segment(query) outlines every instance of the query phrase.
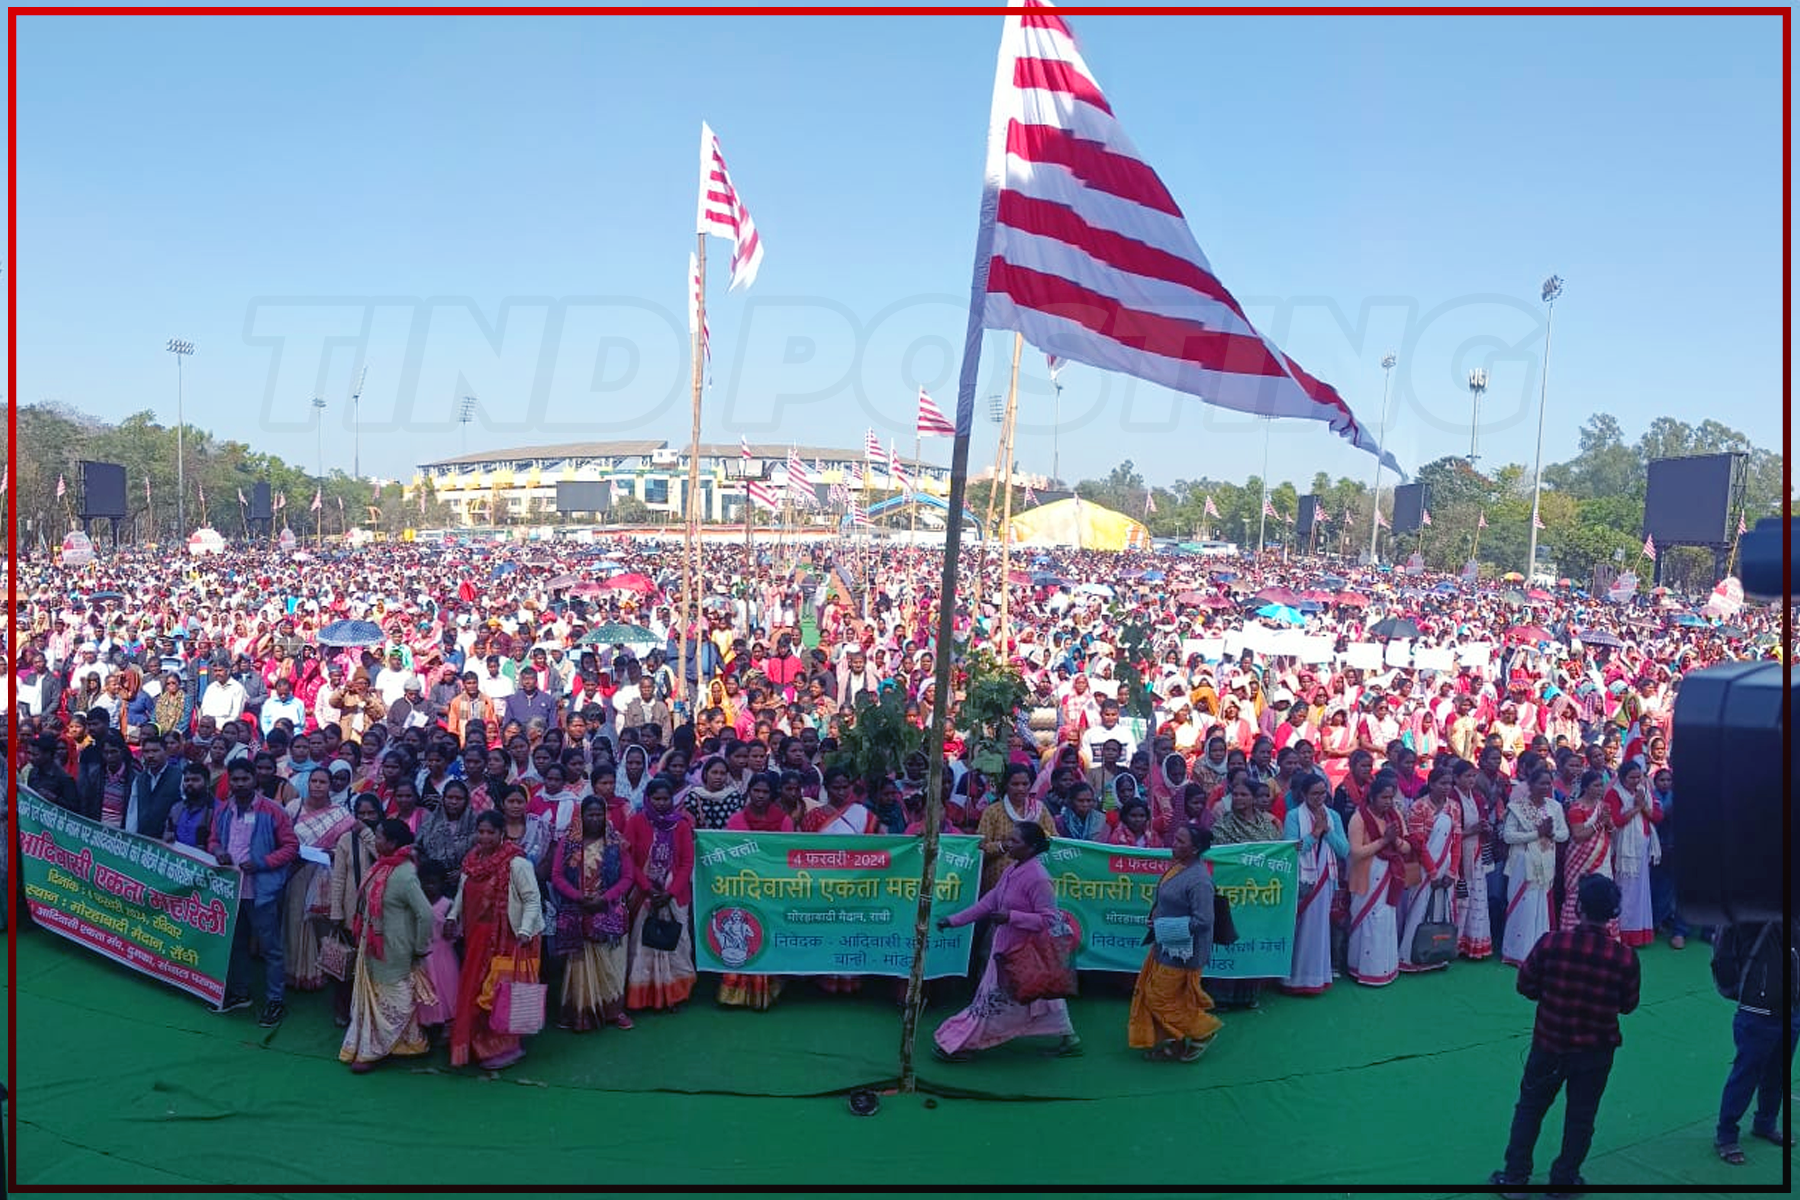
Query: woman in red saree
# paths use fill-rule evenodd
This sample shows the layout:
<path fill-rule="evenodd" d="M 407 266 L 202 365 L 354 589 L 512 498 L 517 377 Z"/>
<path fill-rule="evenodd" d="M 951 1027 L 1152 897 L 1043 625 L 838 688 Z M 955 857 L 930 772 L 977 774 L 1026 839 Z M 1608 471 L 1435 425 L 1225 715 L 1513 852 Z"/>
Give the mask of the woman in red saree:
<path fill-rule="evenodd" d="M 1581 778 L 1576 794 L 1569 800 L 1566 812 L 1569 837 L 1563 871 L 1564 897 L 1558 921 L 1558 928 L 1571 929 L 1580 921 L 1577 904 L 1580 880 L 1591 872 L 1612 878 L 1613 828 L 1607 801 L 1607 780 L 1603 772 L 1589 769 Z M 1616 939 L 1619 935 L 1619 921 L 1615 918 L 1607 923 L 1607 932 Z"/>
<path fill-rule="evenodd" d="M 472 1058 L 484 1069 L 497 1070 L 516 1063 L 524 1054 L 521 1037 L 491 1028 L 498 985 L 503 981 L 537 982 L 544 925 L 535 869 L 516 845 L 505 838 L 505 818 L 491 809 L 477 817 L 476 844 L 463 861 L 461 883 L 447 920 L 446 937 L 463 939 L 464 952 L 450 1046 L 451 1064 L 465 1066 Z"/>
<path fill-rule="evenodd" d="M 732 814 L 726 823 L 726 830 L 745 832 L 793 833 L 793 820 L 773 801 L 780 786 L 779 777 L 768 773 L 752 775 L 747 791 L 744 807 Z M 756 1011 L 765 1011 L 772 1007 L 782 988 L 782 977 L 731 972 L 722 976 L 716 1000 L 722 1006 L 746 1007 Z"/>

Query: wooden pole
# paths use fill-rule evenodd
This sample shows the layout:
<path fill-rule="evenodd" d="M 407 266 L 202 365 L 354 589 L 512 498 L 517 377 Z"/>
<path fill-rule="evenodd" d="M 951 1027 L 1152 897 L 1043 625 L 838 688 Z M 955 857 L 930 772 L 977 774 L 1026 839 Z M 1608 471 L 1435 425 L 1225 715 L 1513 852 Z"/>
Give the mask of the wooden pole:
<path fill-rule="evenodd" d="M 1016 424 L 1018 375 L 1023 345 L 1022 335 L 1015 334 L 1010 377 L 1003 428 L 1002 483 L 1004 490 L 1001 536 L 1000 618 L 999 629 L 999 656 L 1003 664 L 1008 661 L 1007 648 L 1010 636 L 1010 586 L 1009 582 L 1012 502 L 1012 469 Z"/>
<path fill-rule="evenodd" d="M 914 486 L 912 490 L 912 502 L 910 506 L 909 541 L 908 552 L 916 545 L 916 538 L 918 494 L 918 484 L 923 481 L 917 477 L 921 447 L 921 440 L 917 431 L 917 426 L 915 422 L 915 453 L 913 470 L 914 476 Z"/>
<path fill-rule="evenodd" d="M 702 394 L 704 379 L 704 366 L 700 331 L 705 328 L 705 274 L 706 234 L 702 232 L 697 235 L 695 280 L 690 284 L 696 295 L 697 317 L 691 336 L 692 359 L 691 430 L 688 477 L 684 499 L 685 515 L 682 598 L 679 638 L 679 668 L 676 684 L 677 699 L 686 699 L 687 671 L 690 655 L 689 641 L 694 623 L 695 563 L 698 509 L 697 505 Z"/>

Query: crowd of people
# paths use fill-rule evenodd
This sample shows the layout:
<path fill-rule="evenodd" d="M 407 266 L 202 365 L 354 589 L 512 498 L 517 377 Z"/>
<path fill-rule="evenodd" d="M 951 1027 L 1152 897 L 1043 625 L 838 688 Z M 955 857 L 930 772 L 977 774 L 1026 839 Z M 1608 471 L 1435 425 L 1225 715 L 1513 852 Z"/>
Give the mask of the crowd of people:
<path fill-rule="evenodd" d="M 251 546 L 174 565 L 155 551 L 118 550 L 87 569 L 18 563 L 19 637 L 2 676 L 18 715 L 25 786 L 102 824 L 199 849 L 242 873 L 240 917 L 222 1012 L 252 1007 L 252 974 L 262 973 L 260 1023 L 278 1025 L 291 993 L 328 993 L 351 1070 L 444 1046 L 451 1062 L 500 1070 L 521 1058 L 533 984 L 545 987 L 549 1021 L 573 1030 L 632 1029 L 634 1014 L 682 1009 L 696 989 L 691 912 L 697 829 L 900 836 L 924 830 L 929 756 L 915 751 L 869 778 L 852 775 L 839 751 L 863 711 L 891 695 L 919 730 L 949 704 L 943 829 L 980 837 L 983 896 L 951 922 L 978 923 L 974 1001 L 938 1026 L 936 1052 L 953 1062 L 1017 1036 L 1053 1036 L 1055 1054 L 1082 1052 L 1064 1002 L 1010 997 L 994 961 L 1057 918 L 1041 855 L 1052 837 L 1167 850 L 1126 1040 L 1154 1061 L 1195 1062 L 1221 1027 L 1216 1012 L 1259 1006 L 1269 992 L 1316 997 L 1343 979 L 1378 988 L 1405 974 L 1491 958 L 1518 966 L 1548 931 L 1574 927 L 1580 880 L 1613 877 L 1623 902 L 1607 933 L 1628 947 L 1686 939 L 1672 876 L 1670 718 L 1683 673 L 1729 659 L 1774 654 L 1775 614 L 1747 608 L 1729 626 L 1657 597 L 1619 605 L 1565 587 L 1542 591 L 1315 562 L 1144 554 L 966 555 L 952 696 L 935 693 L 937 555 L 833 548 L 702 550 L 707 593 L 695 626 L 679 628 L 679 547 L 625 539 L 602 545 L 404 543 L 304 556 Z M 1214 937 L 1212 884 L 1198 865 L 1213 844 L 1297 841 L 1301 887 L 1291 969 L 1279 979 L 1202 981 Z M 1020 674 L 1028 697 L 1003 735 L 1005 765 L 983 770 L 957 717 L 972 647 Z M 766 1010 L 795 980 L 732 973 L 718 980 L 719 1004 Z M 1325 643 L 1324 652 L 1259 652 L 1238 643 L 1279 623 Z M 1372 641 L 1413 650 L 1350 667 L 1348 648 Z M 863 979 L 814 978 L 826 993 L 862 991 Z M 369 621 L 377 634 L 345 641 L 330 626 Z M 1453 952 L 1428 936 L 1450 925 Z"/>

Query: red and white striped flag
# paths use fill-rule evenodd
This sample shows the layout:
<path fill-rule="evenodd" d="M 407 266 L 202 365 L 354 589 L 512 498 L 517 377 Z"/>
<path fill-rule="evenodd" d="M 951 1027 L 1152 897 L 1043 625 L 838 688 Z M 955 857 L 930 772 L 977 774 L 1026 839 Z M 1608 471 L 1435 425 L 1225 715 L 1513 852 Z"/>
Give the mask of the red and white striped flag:
<path fill-rule="evenodd" d="M 847 515 L 853 525 L 866 526 L 870 524 L 867 512 L 858 501 L 853 498 L 850 503 Z"/>
<path fill-rule="evenodd" d="M 948 418 L 929 396 L 925 389 L 921 387 L 918 394 L 917 436 L 922 438 L 936 436 L 955 437 L 955 427 Z"/>
<path fill-rule="evenodd" d="M 746 466 L 752 462 L 753 458 L 746 436 L 740 435 L 740 459 Z"/>
<path fill-rule="evenodd" d="M 277 494 L 272 503 L 272 511 L 280 511 L 286 507 L 287 499 L 285 494 Z"/>
<path fill-rule="evenodd" d="M 861 471 L 855 464 L 851 464 L 847 471 L 845 484 L 847 489 L 852 492 L 860 492 L 865 486 L 864 480 Z"/>
<path fill-rule="evenodd" d="M 1428 510 L 1421 509 L 1421 525 L 1428 527 L 1432 524 L 1432 520 Z"/>
<path fill-rule="evenodd" d="M 1279 514 L 1270 501 L 1266 497 L 1263 506 L 1263 513 L 1268 517 L 1279 519 Z"/>
<path fill-rule="evenodd" d="M 240 486 L 237 490 L 237 499 L 240 507 L 246 507 L 248 502 Z M 380 494 L 377 489 L 377 496 Z"/>
<path fill-rule="evenodd" d="M 883 465 L 887 464 L 887 454 L 872 429 L 868 429 L 865 436 L 865 456 L 869 463 Z"/>
<path fill-rule="evenodd" d="M 1532 518 L 1534 528 L 1538 530 L 1542 530 L 1547 528 L 1543 522 L 1539 513 L 1534 512 Z"/>
<path fill-rule="evenodd" d="M 703 282 L 695 253 L 689 253 L 689 270 L 690 284 L 688 296 L 688 307 L 690 338 L 697 337 L 702 360 L 706 367 L 710 368 L 710 337 L 708 324 L 702 313 Z"/>
<path fill-rule="evenodd" d="M 315 496 L 310 506 L 310 511 L 318 511 L 322 510 L 322 489 L 316 489 Z"/>
<path fill-rule="evenodd" d="M 1737 529 L 1738 536 L 1741 536 L 1747 533 L 1747 529 L 1746 520 L 1744 515 L 1741 511 Z M 3 487 L 0 487 L 0 491 L 4 491 Z"/>
<path fill-rule="evenodd" d="M 1058 383 L 1060 374 L 1065 362 L 1053 354 L 1046 354 L 1046 360 L 1050 378 L 1053 384 Z"/>
<path fill-rule="evenodd" d="M 831 483 L 828 494 L 830 502 L 834 504 L 847 504 L 850 499 L 850 493 L 845 481 L 840 479 Z"/>
<path fill-rule="evenodd" d="M 1024 501 L 1027 507 L 1034 507 L 1038 505 L 1039 501 L 1033 489 L 1029 483 L 1024 484 Z"/>
<path fill-rule="evenodd" d="M 702 122 L 701 171 L 697 232 L 733 241 L 730 290 L 749 286 L 755 279 L 763 254 L 763 248 L 753 222 L 729 176 L 716 136 L 707 124 Z"/>
<path fill-rule="evenodd" d="M 1147 491 L 1145 505 L 1145 516 L 1153 515 L 1157 511 L 1154 499 L 1153 491 Z"/>
<path fill-rule="evenodd" d="M 66 480 L 64 475 L 59 473 L 55 494 L 56 499 L 60 500 L 64 498 L 67 491 Z"/>
<path fill-rule="evenodd" d="M 1208 494 L 1205 499 L 1204 508 L 1204 515 L 1214 519 L 1222 519 L 1220 513 L 1215 504 L 1212 496 Z"/>
<path fill-rule="evenodd" d="M 1329 518 L 1322 501 L 1315 498 L 1313 502 L 1313 519 L 1314 523 L 1320 525 L 1328 523 Z"/>
<path fill-rule="evenodd" d="M 1375 523 L 1377 528 L 1391 528 L 1388 521 L 1384 517 L 1377 506 L 1374 515 Z"/>
<path fill-rule="evenodd" d="M 345 503 L 342 495 L 340 493 L 336 498 L 341 515 L 345 508 Z"/>
<path fill-rule="evenodd" d="M 1140 157 L 1085 63 L 1068 26 L 1045 0 L 1025 0 L 1005 17 L 990 123 L 990 138 L 973 286 L 981 327 L 1017 331 L 1047 355 L 1136 376 L 1222 407 L 1263 416 L 1316 419 L 1404 476 L 1335 390 L 1308 374 L 1251 324 L 1238 302 L 1216 277 L 1176 202 L 1151 166 Z M 959 395 L 957 426 L 964 431 L 972 424 L 973 395 Z"/>
<path fill-rule="evenodd" d="M 795 449 L 790 448 L 786 466 L 787 477 L 791 487 L 810 488 L 812 480 L 807 467 L 799 457 Z"/>
<path fill-rule="evenodd" d="M 749 500 L 755 504 L 769 511 L 778 511 L 780 506 L 776 499 L 773 489 L 764 481 L 752 479 L 746 482 L 746 490 Z"/>
<path fill-rule="evenodd" d="M 913 490 L 913 483 L 909 473 L 904 466 L 894 446 L 890 444 L 888 455 L 888 464 L 890 480 L 894 488 L 909 493 Z"/>
<path fill-rule="evenodd" d="M 1484 529 L 1488 527 L 1484 513 L 1478 513 L 1478 520 L 1477 529 Z"/>
<path fill-rule="evenodd" d="M 1652 536 L 1647 535 L 1645 541 L 1642 552 L 1644 556 L 1654 562 L 1657 557 L 1657 553 L 1654 541 Z"/>

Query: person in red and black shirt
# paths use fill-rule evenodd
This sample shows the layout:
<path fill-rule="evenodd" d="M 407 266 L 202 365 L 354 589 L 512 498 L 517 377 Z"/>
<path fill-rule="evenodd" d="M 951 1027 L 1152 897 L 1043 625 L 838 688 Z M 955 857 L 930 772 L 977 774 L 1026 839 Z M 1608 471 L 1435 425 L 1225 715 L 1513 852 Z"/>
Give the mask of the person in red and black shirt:
<path fill-rule="evenodd" d="M 1578 1196 L 1585 1184 L 1578 1172 L 1591 1146 L 1595 1119 L 1617 1047 L 1622 1043 L 1618 1017 L 1635 1010 L 1639 1003 L 1640 969 L 1635 952 L 1608 935 L 1606 926 L 1620 911 L 1620 890 L 1611 879 L 1591 873 L 1581 880 L 1578 891 L 1579 925 L 1545 934 L 1530 952 L 1518 973 L 1518 992 L 1538 1003 L 1532 1046 L 1526 1062 L 1503 1169 L 1490 1178 L 1507 1200 L 1526 1197 L 1532 1168 L 1532 1156 L 1545 1115 L 1565 1083 L 1568 1091 L 1562 1150 L 1550 1167 L 1548 1197 Z"/>

